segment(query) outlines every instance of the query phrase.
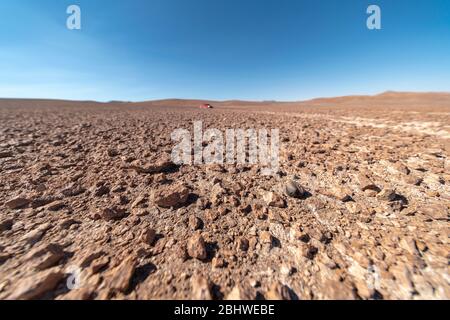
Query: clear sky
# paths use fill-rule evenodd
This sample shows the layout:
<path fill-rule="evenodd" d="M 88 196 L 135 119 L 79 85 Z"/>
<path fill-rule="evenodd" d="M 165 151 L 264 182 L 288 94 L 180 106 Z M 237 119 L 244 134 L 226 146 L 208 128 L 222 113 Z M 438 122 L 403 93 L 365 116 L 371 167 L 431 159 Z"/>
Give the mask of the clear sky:
<path fill-rule="evenodd" d="M 0 97 L 58 98 L 84 100 L 144 100 L 166 98 L 242 99 L 253 100 L 301 100 L 315 97 L 354 94 L 372 94 L 388 90 L 407 91 L 450 91 L 450 0 L 173 0 L 0 0 Z M 378 4 L 382 11 L 382 31 L 369 31 L 366 26 L 366 10 L 369 4 Z M 80 5 L 82 12 L 82 30 L 67 30 L 66 25 L 66 8 L 72 4 Z"/>

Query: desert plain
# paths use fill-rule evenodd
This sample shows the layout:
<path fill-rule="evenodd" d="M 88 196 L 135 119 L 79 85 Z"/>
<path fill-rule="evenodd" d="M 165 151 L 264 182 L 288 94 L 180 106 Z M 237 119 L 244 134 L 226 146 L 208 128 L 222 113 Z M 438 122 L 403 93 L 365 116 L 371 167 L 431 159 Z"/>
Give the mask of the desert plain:
<path fill-rule="evenodd" d="M 316 99 L 303 102 L 267 102 L 175 100 L 148 101 L 142 103 L 0 99 L 0 299 L 231 299 L 236 300 L 259 299 L 450 299 L 449 254 L 450 164 L 450 93 L 409 93 L 387 92 L 379 95 Z M 260 165 L 174 165 L 170 157 L 174 144 L 170 133 L 179 128 L 191 129 L 194 121 L 202 121 L 205 129 L 250 128 L 280 129 L 280 168 L 273 176 L 262 175 Z M 199 109 L 205 102 L 213 105 L 215 109 Z"/>

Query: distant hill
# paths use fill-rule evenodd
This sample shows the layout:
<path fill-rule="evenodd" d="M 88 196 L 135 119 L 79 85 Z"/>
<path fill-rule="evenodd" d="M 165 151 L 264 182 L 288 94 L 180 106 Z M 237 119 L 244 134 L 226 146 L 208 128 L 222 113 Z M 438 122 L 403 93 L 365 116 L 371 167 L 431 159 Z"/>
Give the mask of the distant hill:
<path fill-rule="evenodd" d="M 203 104 L 210 104 L 217 107 L 232 108 L 251 107 L 255 108 L 267 106 L 293 107 L 300 106 L 321 106 L 326 107 L 341 106 L 356 107 L 397 106 L 410 107 L 433 106 L 440 107 L 438 106 L 450 107 L 450 93 L 440 92 L 400 92 L 388 91 L 383 93 L 371 96 L 367 95 L 358 95 L 324 98 L 318 98 L 306 101 L 288 102 L 266 101 L 250 101 L 234 100 L 220 101 L 193 99 L 168 99 L 137 102 L 115 101 L 106 102 L 84 101 L 57 100 L 47 99 L 16 99 L 0 98 L 0 106 L 21 106 L 23 107 L 40 105 L 51 106 L 60 106 L 69 107 L 74 104 L 90 106 L 119 105 L 146 107 L 197 107 Z"/>
<path fill-rule="evenodd" d="M 301 104 L 316 105 L 329 105 L 327 106 L 336 105 L 340 106 L 344 105 L 346 106 L 367 105 L 380 105 L 384 106 L 391 105 L 411 105 L 418 106 L 422 105 L 427 106 L 431 104 L 435 105 L 436 104 L 440 106 L 450 106 L 450 93 L 432 92 L 400 92 L 388 91 L 380 94 L 371 96 L 367 95 L 360 95 L 325 98 L 319 98 L 307 101 L 301 102 Z"/>

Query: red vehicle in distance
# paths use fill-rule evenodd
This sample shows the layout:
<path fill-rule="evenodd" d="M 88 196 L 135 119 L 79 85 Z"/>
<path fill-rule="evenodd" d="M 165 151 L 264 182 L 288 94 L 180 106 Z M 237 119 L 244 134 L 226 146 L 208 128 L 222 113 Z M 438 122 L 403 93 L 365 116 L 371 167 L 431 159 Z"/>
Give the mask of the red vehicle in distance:
<path fill-rule="evenodd" d="M 212 105 L 208 104 L 203 104 L 198 107 L 201 109 L 213 109 L 214 107 Z"/>

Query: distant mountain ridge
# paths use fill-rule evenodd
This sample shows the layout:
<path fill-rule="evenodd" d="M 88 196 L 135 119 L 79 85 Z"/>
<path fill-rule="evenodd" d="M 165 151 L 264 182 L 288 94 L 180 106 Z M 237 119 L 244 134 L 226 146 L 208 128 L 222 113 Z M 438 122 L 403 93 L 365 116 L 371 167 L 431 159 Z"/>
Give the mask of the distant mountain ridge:
<path fill-rule="evenodd" d="M 14 105 L 18 104 L 25 105 L 31 104 L 60 105 L 67 106 L 71 104 L 106 105 L 104 104 L 120 105 L 120 104 L 141 106 L 176 107 L 195 107 L 204 104 L 209 104 L 222 107 L 241 106 L 243 107 L 247 106 L 252 107 L 273 105 L 296 106 L 329 106 L 336 105 L 340 106 L 344 105 L 353 106 L 360 104 L 365 105 L 387 105 L 410 104 L 414 106 L 434 104 L 446 106 L 450 106 L 450 92 L 405 92 L 387 91 L 382 93 L 374 95 L 354 95 L 334 97 L 318 98 L 302 101 L 260 101 L 228 100 L 222 101 L 195 99 L 172 99 L 152 100 L 139 102 L 119 101 L 102 102 L 94 101 L 81 101 L 69 100 L 47 99 L 30 99 L 0 98 L 0 105 Z"/>

